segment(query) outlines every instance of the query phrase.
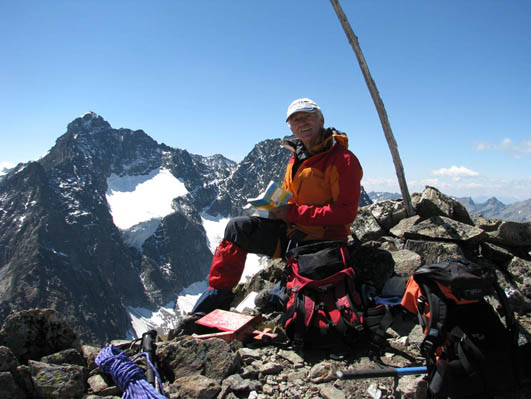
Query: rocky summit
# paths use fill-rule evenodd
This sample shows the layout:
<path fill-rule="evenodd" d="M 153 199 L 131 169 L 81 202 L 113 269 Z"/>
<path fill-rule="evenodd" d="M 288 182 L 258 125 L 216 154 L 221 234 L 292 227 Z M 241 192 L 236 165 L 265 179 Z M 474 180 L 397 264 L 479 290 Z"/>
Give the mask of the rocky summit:
<path fill-rule="evenodd" d="M 71 122 L 46 155 L 36 161 L 18 165 L 0 177 L 0 324 L 11 312 L 35 308 L 55 308 L 85 341 L 102 344 L 112 338 L 132 335 L 129 308 L 141 308 L 154 311 L 175 301 L 178 293 L 191 284 L 206 279 L 212 256 L 201 216 L 217 218 L 239 215 L 246 212 L 246 199 L 257 196 L 271 180 L 280 181 L 291 153 L 272 139 L 258 143 L 239 164 L 219 155 L 206 157 L 158 143 L 142 130 L 115 129 L 99 115 L 89 112 Z M 133 190 L 142 191 L 135 203 L 129 199 Z M 367 195 L 363 192 L 362 205 L 370 203 Z"/>
<path fill-rule="evenodd" d="M 185 318 L 180 327 L 167 336 L 160 335 L 155 344 L 155 365 L 162 380 L 165 394 L 167 398 L 216 398 L 221 399 L 252 398 L 260 399 L 273 398 L 383 398 L 426 398 L 426 386 L 423 376 L 411 376 L 353 379 L 346 378 L 337 371 L 374 369 L 379 367 L 374 358 L 369 357 L 367 343 L 362 341 L 346 346 L 294 348 L 286 338 L 279 320 L 280 313 L 252 304 L 241 311 L 247 315 L 261 315 L 262 320 L 257 329 L 277 334 L 275 338 L 257 340 L 241 338 L 228 342 L 219 338 L 198 339 L 193 317 Z M 405 280 L 421 265 L 457 258 L 464 258 L 496 270 L 500 282 L 509 298 L 519 324 L 521 342 L 531 342 L 531 224 L 469 216 L 464 206 L 430 186 L 422 192 L 411 195 L 416 215 L 408 217 L 400 200 L 389 200 L 362 207 L 352 229 L 352 249 L 358 280 L 373 282 L 379 294 L 386 290 L 390 281 Z M 34 309 L 11 313 L 5 320 L 0 330 L 0 398 L 118 398 L 122 393 L 109 374 L 102 371 L 94 362 L 103 347 L 85 344 L 57 311 L 50 309 Z M 392 308 L 393 321 L 386 331 L 386 343 L 378 361 L 392 367 L 405 367 L 424 364 L 418 348 L 424 336 L 415 316 L 405 312 L 399 305 Z M 283 260 L 275 260 L 246 283 L 238 285 L 234 307 L 252 293 L 271 286 L 283 278 L 286 265 Z M 112 342 L 130 358 L 141 352 L 139 341 Z M 530 398 L 531 391 L 525 387 L 515 398 Z M 145 364 L 139 360 L 139 368 L 146 369 Z"/>

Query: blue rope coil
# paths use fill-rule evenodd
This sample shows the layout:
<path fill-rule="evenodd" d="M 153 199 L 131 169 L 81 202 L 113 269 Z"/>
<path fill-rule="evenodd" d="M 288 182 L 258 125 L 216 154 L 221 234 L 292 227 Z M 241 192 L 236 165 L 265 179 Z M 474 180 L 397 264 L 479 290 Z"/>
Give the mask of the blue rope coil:
<path fill-rule="evenodd" d="M 161 393 L 156 392 L 153 386 L 146 381 L 143 371 L 118 348 L 113 345 L 109 345 L 101 350 L 97 356 L 95 362 L 103 372 L 111 375 L 115 383 L 123 391 L 122 399 L 168 399 L 163 394 L 160 376 L 150 360 L 148 353 L 144 352 L 135 357 L 135 359 L 142 355 L 146 356 L 148 365 L 152 368 L 156 376 Z"/>

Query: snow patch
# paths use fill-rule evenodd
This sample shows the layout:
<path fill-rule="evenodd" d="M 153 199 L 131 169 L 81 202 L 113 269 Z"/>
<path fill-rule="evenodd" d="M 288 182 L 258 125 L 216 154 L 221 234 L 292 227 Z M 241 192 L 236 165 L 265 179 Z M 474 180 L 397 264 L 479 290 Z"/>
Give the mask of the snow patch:
<path fill-rule="evenodd" d="M 154 219 L 160 219 L 174 212 L 171 205 L 174 198 L 186 195 L 188 192 L 183 182 L 173 176 L 169 170 L 160 168 L 154 170 L 147 175 L 137 176 L 120 176 L 113 174 L 107 179 L 108 189 L 106 193 L 106 197 L 114 223 L 120 230 L 126 230 L 140 223 Z"/>
<path fill-rule="evenodd" d="M 177 298 L 176 311 L 181 317 L 190 312 L 200 296 L 208 287 L 208 281 L 204 280 L 192 284 L 184 289 L 178 294 Z"/>
<path fill-rule="evenodd" d="M 218 245 L 224 237 L 224 233 L 226 226 L 230 219 L 229 217 L 213 216 L 204 213 L 201 214 L 202 223 L 206 233 L 207 237 L 207 245 L 213 254 Z"/>
<path fill-rule="evenodd" d="M 176 315 L 174 308 L 175 302 L 171 302 L 155 311 L 144 308 L 127 306 L 126 309 L 129 314 L 131 321 L 132 329 L 136 337 L 132 338 L 140 338 L 142 334 L 150 330 L 155 329 L 158 333 L 166 335 L 170 329 L 175 328 L 176 324 L 175 324 L 179 319 Z"/>
<path fill-rule="evenodd" d="M 122 231 L 122 238 L 125 243 L 130 246 L 142 251 L 142 246 L 145 241 L 155 233 L 161 222 L 163 218 L 155 218 L 139 223 L 133 226 L 128 229 Z"/>
<path fill-rule="evenodd" d="M 213 254 L 217 246 L 220 243 L 224 236 L 224 232 L 227 224 L 231 218 L 229 217 L 212 216 L 202 212 L 201 217 L 203 225 L 206 232 L 208 243 L 207 244 Z M 243 274 L 239 282 L 245 282 L 260 270 L 267 264 L 267 257 L 254 254 L 248 254 Z"/>

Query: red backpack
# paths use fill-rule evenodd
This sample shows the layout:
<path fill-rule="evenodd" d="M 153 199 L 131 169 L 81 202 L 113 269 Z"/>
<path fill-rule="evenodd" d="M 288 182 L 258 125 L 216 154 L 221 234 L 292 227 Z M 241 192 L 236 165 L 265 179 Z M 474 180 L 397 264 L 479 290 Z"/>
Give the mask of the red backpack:
<path fill-rule="evenodd" d="M 290 250 L 287 254 L 289 272 L 286 287 L 289 295 L 284 317 L 284 325 L 287 334 L 295 346 L 322 344 L 340 339 L 347 343 L 353 343 L 359 339 L 365 328 L 362 302 L 356 282 L 355 272 L 351 265 L 347 243 L 333 241 L 305 245 Z"/>

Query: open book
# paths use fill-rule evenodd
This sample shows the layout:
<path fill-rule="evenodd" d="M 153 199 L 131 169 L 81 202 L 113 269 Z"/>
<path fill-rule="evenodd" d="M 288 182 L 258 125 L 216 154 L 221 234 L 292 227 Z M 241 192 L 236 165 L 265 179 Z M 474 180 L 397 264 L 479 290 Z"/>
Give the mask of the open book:
<path fill-rule="evenodd" d="M 285 205 L 292 196 L 290 192 L 283 189 L 277 182 L 271 181 L 264 192 L 257 197 L 248 199 L 247 202 L 255 207 L 255 208 L 263 210 L 268 210 Z"/>

